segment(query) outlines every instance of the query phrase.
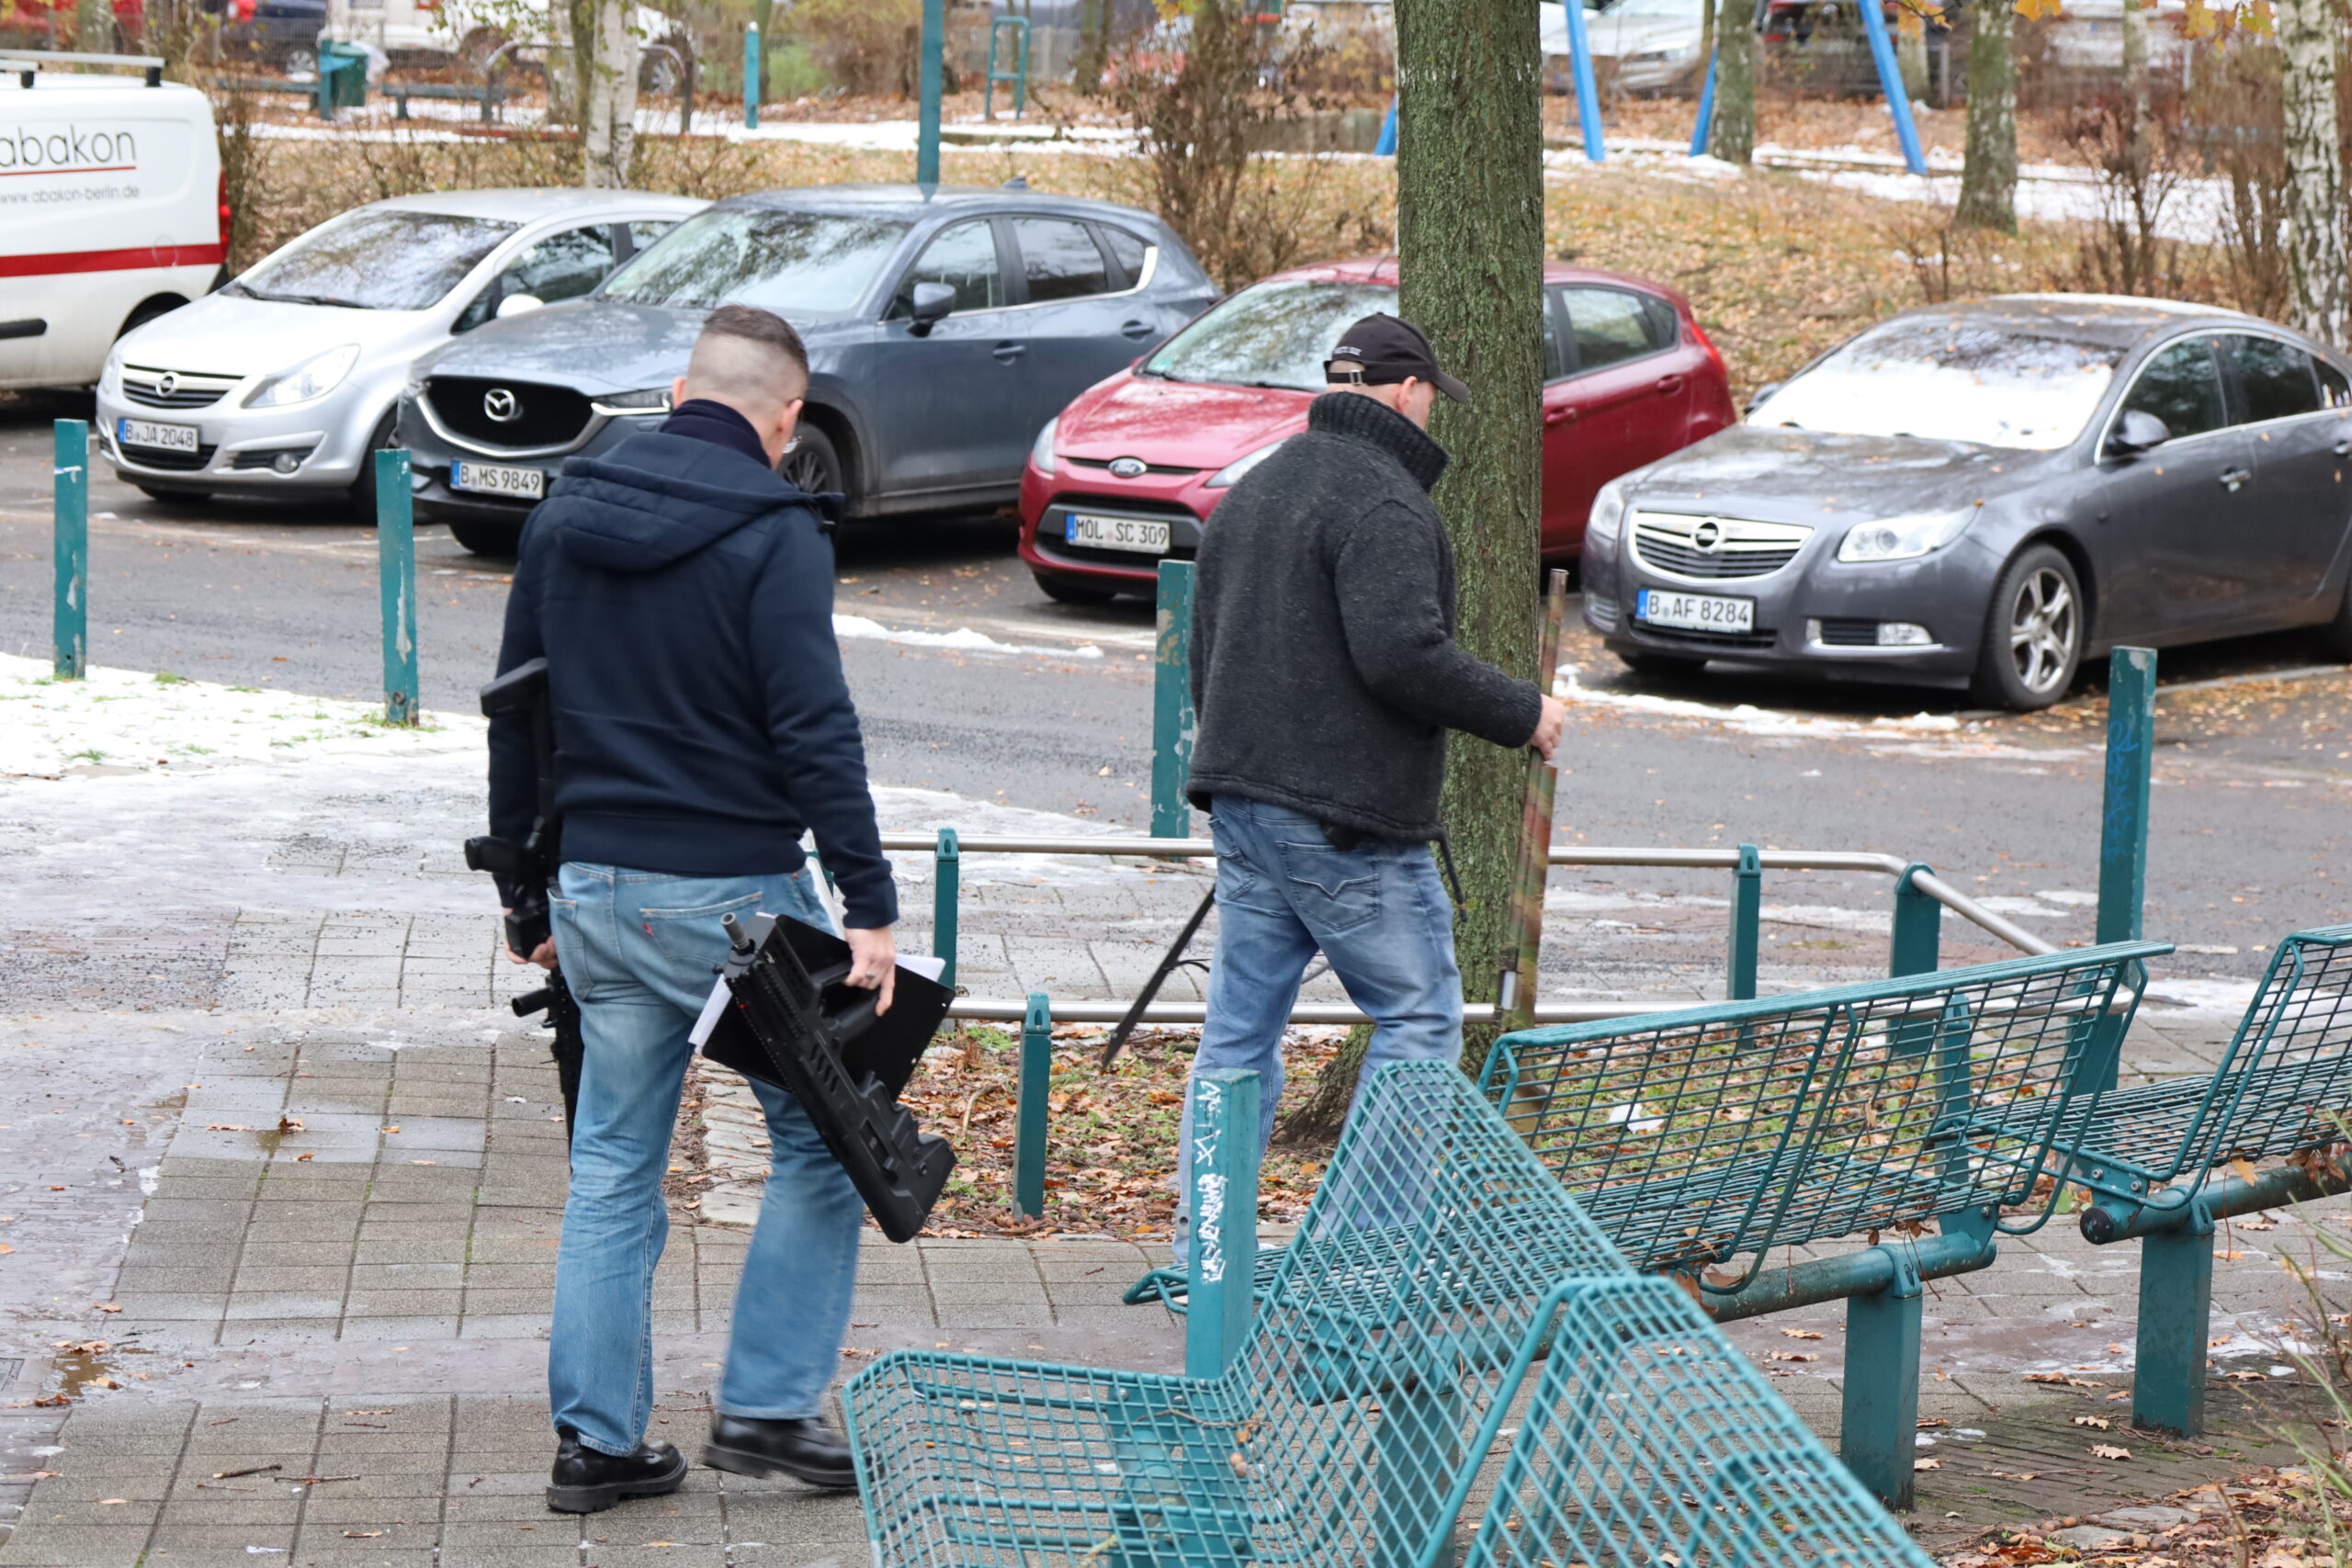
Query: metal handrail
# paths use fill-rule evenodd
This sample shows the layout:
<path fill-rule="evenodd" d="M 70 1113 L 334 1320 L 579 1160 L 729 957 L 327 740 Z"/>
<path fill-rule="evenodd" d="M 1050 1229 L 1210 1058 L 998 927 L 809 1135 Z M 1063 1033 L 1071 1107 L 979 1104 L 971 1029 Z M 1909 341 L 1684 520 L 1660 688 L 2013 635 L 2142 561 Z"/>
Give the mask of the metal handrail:
<path fill-rule="evenodd" d="M 2058 951 L 2057 945 L 1994 913 L 1939 876 L 1901 857 L 1871 852 L 1766 850 L 1758 854 L 1763 869 L 1859 872 L 1883 874 L 1898 880 L 1909 873 L 1911 887 L 2021 952 L 2038 956 Z M 1215 852 L 1211 840 L 1195 838 L 1150 838 L 1139 836 L 959 835 L 956 841 L 963 852 L 1084 854 L 1171 860 L 1208 858 Z M 1737 849 L 1585 847 L 1553 845 L 1548 852 L 1551 865 L 1736 870 L 1739 861 Z M 885 851 L 931 852 L 936 836 L 885 833 L 880 840 Z"/>

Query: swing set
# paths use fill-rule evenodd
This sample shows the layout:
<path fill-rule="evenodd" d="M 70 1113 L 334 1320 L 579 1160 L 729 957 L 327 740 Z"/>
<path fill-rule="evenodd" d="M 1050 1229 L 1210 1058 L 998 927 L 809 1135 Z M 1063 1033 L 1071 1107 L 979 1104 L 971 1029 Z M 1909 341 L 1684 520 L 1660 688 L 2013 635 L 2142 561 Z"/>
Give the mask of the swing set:
<path fill-rule="evenodd" d="M 1859 0 L 1874 67 L 1889 108 L 1905 165 L 1911 174 L 1924 175 L 1928 170 L 1880 0 Z M 1589 162 L 1601 164 L 1605 156 L 1595 74 L 1580 0 L 1564 0 L 1563 6 L 1582 142 Z M 1689 155 L 1704 156 L 1710 134 L 1716 89 L 1717 60 L 1711 52 L 1699 102 Z M 1397 138 L 1397 106 L 1393 100 L 1374 150 L 1377 155 L 1394 155 Z"/>

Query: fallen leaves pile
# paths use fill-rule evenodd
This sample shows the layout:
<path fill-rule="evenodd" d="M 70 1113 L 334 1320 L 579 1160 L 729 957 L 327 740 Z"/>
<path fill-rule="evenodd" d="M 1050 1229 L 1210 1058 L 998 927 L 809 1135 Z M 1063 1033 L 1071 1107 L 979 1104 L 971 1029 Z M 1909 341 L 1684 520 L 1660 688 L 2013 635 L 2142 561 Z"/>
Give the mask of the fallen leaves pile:
<path fill-rule="evenodd" d="M 901 1098 L 925 1130 L 945 1136 L 956 1151 L 957 1166 L 924 1234 L 941 1236 L 1104 1235 L 1135 1239 L 1165 1238 L 1172 1226 L 1174 1163 L 1185 1083 L 1197 1039 L 1189 1032 L 1138 1031 L 1107 1075 L 1098 1066 L 1107 1031 L 1098 1026 L 1066 1026 L 1054 1030 L 1043 1217 L 1022 1221 L 1012 1211 L 1020 1052 L 1018 1035 L 983 1026 L 944 1034 Z M 1329 1150 L 1275 1145 L 1259 1179 L 1261 1220 L 1290 1223 L 1302 1214 L 1328 1157 Z M 1285 1039 L 1285 1066 L 1292 1104 L 1301 1103 L 1317 1071 L 1336 1052 L 1341 1031 L 1298 1030 Z"/>
<path fill-rule="evenodd" d="M 2097 1515 L 2044 1519 L 2034 1529 L 1996 1529 L 1965 1549 L 1939 1557 L 1940 1568 L 2017 1568 L 2043 1563 L 2102 1564 L 2109 1568 L 2320 1568 L 2345 1561 L 2327 1543 L 2352 1536 L 2352 1501 L 2304 1471 L 2265 1468 L 2228 1483 L 2179 1492 L 2160 1505 L 2120 1507 Z M 2147 1529 L 2144 1517 L 2163 1513 L 2190 1515 L 2184 1522 Z"/>

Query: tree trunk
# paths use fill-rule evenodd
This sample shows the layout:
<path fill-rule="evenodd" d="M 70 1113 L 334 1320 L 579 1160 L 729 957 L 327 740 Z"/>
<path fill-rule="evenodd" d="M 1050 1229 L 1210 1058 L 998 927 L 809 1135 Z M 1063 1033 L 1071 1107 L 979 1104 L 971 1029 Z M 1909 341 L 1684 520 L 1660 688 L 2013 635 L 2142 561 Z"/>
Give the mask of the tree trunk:
<path fill-rule="evenodd" d="M 600 0 L 594 8 L 593 64 L 584 74 L 585 111 L 583 118 L 582 184 L 590 188 L 619 188 L 627 186 L 632 156 L 639 50 L 623 0 Z"/>
<path fill-rule="evenodd" d="M 1716 88 L 1708 150 L 1713 157 L 1746 166 L 1752 162 L 1756 133 L 1755 107 L 1758 42 L 1754 25 L 1754 0 L 1718 0 L 1714 12 Z"/>
<path fill-rule="evenodd" d="M 2336 86 L 2339 10 L 2337 0 L 2279 0 L 2275 16 L 2283 70 L 2282 93 L 2286 170 L 2285 235 L 2289 280 L 2288 321 L 2301 331 L 2333 344 L 2346 342 L 2352 301 L 2347 301 L 2347 261 L 2344 177 L 2338 137 Z"/>
<path fill-rule="evenodd" d="M 1460 408 L 1441 398 L 1430 431 L 1453 457 L 1437 493 L 1458 565 L 1458 641 L 1467 651 L 1515 675 L 1532 679 L 1538 578 L 1544 228 L 1537 15 L 1523 0 L 1399 0 L 1397 24 L 1401 100 L 1397 175 L 1402 310 L 1430 335 L 1440 362 L 1471 386 L 1475 401 Z M 1442 811 L 1467 906 L 1456 919 L 1457 953 L 1468 1000 L 1492 1001 L 1502 964 L 1522 809 L 1524 755 L 1457 735 L 1450 739 Z M 1465 1032 L 1464 1059 L 1475 1068 L 1492 1032 Z"/>
<path fill-rule="evenodd" d="M 108 0 L 78 0 L 75 9 L 75 51 L 83 52 L 109 53 L 114 51 L 114 15 Z"/>
<path fill-rule="evenodd" d="M 2016 231 L 2014 199 L 2018 164 L 2016 118 L 2017 82 L 2014 51 L 2015 16 L 2009 0 L 1980 0 L 1969 9 L 1968 107 L 1963 175 L 1954 220 L 1964 226 Z"/>
<path fill-rule="evenodd" d="M 1102 75 L 1107 62 L 1111 0 L 1082 0 L 1080 14 L 1080 41 L 1076 58 L 1073 86 L 1081 95 L 1093 96 L 1101 91 Z"/>
<path fill-rule="evenodd" d="M 753 17 L 757 27 L 761 57 L 758 73 L 760 98 L 764 103 L 770 90 L 767 57 L 774 51 L 778 41 L 772 32 L 774 22 L 774 0 L 754 0 Z"/>
<path fill-rule="evenodd" d="M 2120 35 L 2121 66 L 2125 98 L 2130 113 L 2129 133 L 2135 160 L 2145 151 L 2151 106 L 2150 101 L 2147 21 L 2137 0 L 2124 0 L 2120 7 Z"/>

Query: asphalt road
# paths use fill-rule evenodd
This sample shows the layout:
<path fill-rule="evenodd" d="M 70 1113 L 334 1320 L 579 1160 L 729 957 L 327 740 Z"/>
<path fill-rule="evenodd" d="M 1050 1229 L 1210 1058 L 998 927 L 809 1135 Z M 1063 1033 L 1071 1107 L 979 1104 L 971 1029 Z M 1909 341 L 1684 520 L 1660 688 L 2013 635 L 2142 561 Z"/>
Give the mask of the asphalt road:
<path fill-rule="evenodd" d="M 2096 887 L 2102 700 L 2095 679 L 2052 714 L 2024 717 L 1972 713 L 1951 693 L 1828 687 L 1722 671 L 1677 682 L 1635 680 L 1581 634 L 1567 650 L 1589 699 L 1577 705 L 1557 814 L 1563 835 L 1589 843 L 1869 848 L 1928 861 L 1966 887 L 2033 905 L 2033 928 L 2059 940 L 2089 936 L 2086 892 Z M 842 644 L 877 780 L 1142 827 L 1148 819 L 1150 611 L 1136 602 L 1079 610 L 1045 601 L 1017 560 L 1004 523 L 910 520 L 851 529 L 841 541 L 839 612 L 871 624 Z M 2352 673 L 2320 671 L 2310 642 L 2282 635 L 2165 654 L 2148 933 L 2209 951 L 2182 955 L 2182 968 L 2219 975 L 2254 974 L 2268 941 L 2293 928 L 2352 919 Z M 373 531 L 310 508 L 164 505 L 100 471 L 93 487 L 91 658 L 103 664 L 361 699 L 381 691 Z M 50 621 L 49 420 L 74 403 L 0 399 L 0 652 L 45 656 Z M 464 709 L 492 667 L 506 592 L 506 564 L 470 556 L 435 527 L 419 530 L 421 664 L 427 706 Z M 1616 884 L 1719 897 L 1721 887 L 1636 872 Z M 1768 898 L 1813 898 L 1807 885 L 1768 888 Z"/>

